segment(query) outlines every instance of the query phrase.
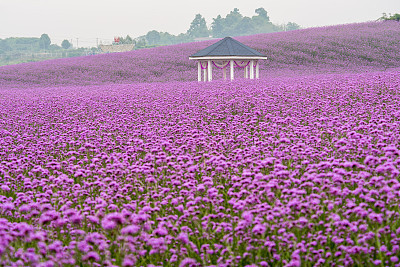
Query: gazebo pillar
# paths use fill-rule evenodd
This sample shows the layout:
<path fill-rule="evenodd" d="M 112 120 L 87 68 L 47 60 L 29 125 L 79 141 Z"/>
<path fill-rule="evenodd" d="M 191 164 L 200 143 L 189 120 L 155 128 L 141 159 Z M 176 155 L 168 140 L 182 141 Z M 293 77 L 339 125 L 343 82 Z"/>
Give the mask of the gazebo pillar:
<path fill-rule="evenodd" d="M 198 69 L 198 81 L 201 82 L 201 65 L 200 61 L 197 61 Z"/>
<path fill-rule="evenodd" d="M 212 81 L 212 61 L 210 60 L 208 60 L 208 67 L 207 65 L 208 73 L 208 81 Z"/>
<path fill-rule="evenodd" d="M 257 60 L 256 63 L 256 79 L 260 78 L 259 77 L 259 60 Z"/>
<path fill-rule="evenodd" d="M 225 81 L 226 79 L 226 67 L 224 67 L 223 70 L 223 77 Z"/>
<path fill-rule="evenodd" d="M 232 60 L 230 60 L 230 79 L 231 81 L 234 80 L 234 61 Z"/>
<path fill-rule="evenodd" d="M 244 69 L 244 78 L 248 78 L 248 67 L 247 65 Z"/>
<path fill-rule="evenodd" d="M 254 79 L 254 62 L 252 59 L 250 62 L 250 67 L 249 65 L 250 69 L 250 79 Z"/>
<path fill-rule="evenodd" d="M 205 67 L 203 70 L 203 79 L 205 83 L 207 80 L 207 72 L 208 64 L 206 69 Z"/>

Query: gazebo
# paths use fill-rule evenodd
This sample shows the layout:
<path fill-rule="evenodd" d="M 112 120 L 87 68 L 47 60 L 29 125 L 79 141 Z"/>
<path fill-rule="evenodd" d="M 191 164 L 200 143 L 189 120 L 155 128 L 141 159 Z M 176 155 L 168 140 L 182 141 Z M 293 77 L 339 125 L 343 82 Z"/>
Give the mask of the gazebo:
<path fill-rule="evenodd" d="M 217 68 L 223 70 L 223 76 L 226 80 L 226 70 L 229 65 L 230 71 L 230 80 L 234 80 L 234 67 L 244 68 L 244 77 L 252 79 L 259 78 L 259 60 L 266 59 L 268 58 L 259 52 L 237 41 L 230 37 L 225 37 L 225 38 L 204 49 L 197 52 L 189 57 L 190 60 L 196 60 L 198 67 L 198 81 L 202 81 L 202 69 L 203 71 L 203 81 L 212 81 L 212 68 L 213 64 Z M 255 69 L 255 76 L 254 73 L 254 67 Z"/>

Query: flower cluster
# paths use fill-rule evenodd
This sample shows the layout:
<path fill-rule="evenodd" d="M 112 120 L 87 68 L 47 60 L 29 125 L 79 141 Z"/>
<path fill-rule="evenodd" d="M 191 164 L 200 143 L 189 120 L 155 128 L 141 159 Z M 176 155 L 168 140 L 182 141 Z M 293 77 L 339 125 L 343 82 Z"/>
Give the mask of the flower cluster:
<path fill-rule="evenodd" d="M 399 265 L 400 243 L 400 157 L 400 72 L 393 70 L 366 74 L 321 75 L 292 78 L 281 78 L 208 83 L 184 82 L 89 86 L 83 87 L 74 86 L 9 89 L 0 89 L 0 265 L 9 266 L 148 266 L 255 266 L 340 265 L 344 266 Z"/>

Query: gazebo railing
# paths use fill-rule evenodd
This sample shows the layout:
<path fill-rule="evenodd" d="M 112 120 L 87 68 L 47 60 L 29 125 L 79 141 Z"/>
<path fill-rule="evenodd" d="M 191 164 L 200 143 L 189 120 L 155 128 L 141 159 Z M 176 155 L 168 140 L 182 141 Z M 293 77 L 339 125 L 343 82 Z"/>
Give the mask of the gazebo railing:
<path fill-rule="evenodd" d="M 230 80 L 234 80 L 234 67 L 239 68 L 244 68 L 244 78 L 255 79 L 253 78 L 259 79 L 259 59 L 244 59 L 238 60 L 232 59 L 228 60 L 212 60 L 210 59 L 206 60 L 197 60 L 198 68 L 198 81 L 202 81 L 202 75 L 204 81 L 212 81 L 212 68 L 213 64 L 216 68 L 223 70 L 223 77 L 225 81 L 227 79 L 226 74 L 226 69 L 230 66 Z M 203 69 L 203 75 L 201 74 Z"/>

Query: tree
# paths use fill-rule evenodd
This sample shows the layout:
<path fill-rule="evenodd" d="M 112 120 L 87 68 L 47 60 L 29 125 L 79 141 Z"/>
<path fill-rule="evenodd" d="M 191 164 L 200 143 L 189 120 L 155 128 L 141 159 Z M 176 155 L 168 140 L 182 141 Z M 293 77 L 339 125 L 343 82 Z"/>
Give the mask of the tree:
<path fill-rule="evenodd" d="M 154 30 L 153 30 L 147 33 L 145 37 L 149 44 L 150 45 L 152 45 L 159 44 L 161 37 L 160 38 L 160 33 L 158 31 Z"/>
<path fill-rule="evenodd" d="M 174 44 L 175 42 L 176 37 L 173 35 L 167 32 L 161 32 L 160 35 L 160 44 L 165 45 Z"/>
<path fill-rule="evenodd" d="M 238 24 L 239 24 L 243 17 L 240 13 L 238 8 L 233 8 L 235 9 L 228 14 L 227 15 L 224 22 L 225 22 L 225 27 L 230 26 L 233 28 Z"/>
<path fill-rule="evenodd" d="M 128 35 L 124 38 L 119 36 L 115 38 L 119 40 L 118 44 L 135 44 L 135 41 Z"/>
<path fill-rule="evenodd" d="M 48 49 L 51 51 L 56 51 L 61 49 L 61 47 L 56 44 L 51 44 Z"/>
<path fill-rule="evenodd" d="M 1 40 L 0 38 L 0 54 L 3 53 L 13 50 L 12 49 L 11 47 L 6 40 Z"/>
<path fill-rule="evenodd" d="M 291 22 L 287 24 L 280 25 L 276 25 L 271 22 L 267 11 L 262 7 L 255 9 L 255 15 L 251 17 L 245 17 L 240 13 L 238 8 L 234 8 L 224 19 L 220 14 L 214 19 L 209 30 L 205 20 L 201 14 L 196 14 L 194 19 L 191 23 L 189 28 L 186 33 L 182 33 L 178 35 L 172 35 L 167 32 L 149 31 L 146 35 L 135 38 L 136 48 L 142 48 L 151 45 L 165 45 L 189 42 L 196 38 L 209 36 L 211 33 L 213 37 L 219 38 L 227 36 L 233 36 L 248 35 L 262 33 L 278 32 L 279 31 L 299 29 L 300 27 L 298 24 Z M 120 37 L 121 43 L 127 42 L 128 37 L 124 39 Z"/>
<path fill-rule="evenodd" d="M 267 33 L 276 31 L 276 27 L 271 23 L 267 12 L 264 8 L 258 8 L 254 11 L 257 15 L 252 17 L 252 23 L 254 27 L 254 34 L 259 33 Z"/>
<path fill-rule="evenodd" d="M 140 36 L 142 37 L 135 38 L 135 40 L 134 40 L 136 45 L 134 46 L 137 48 L 143 48 L 147 46 L 147 44 L 146 37 L 144 36 Z"/>
<path fill-rule="evenodd" d="M 213 21 L 211 27 L 212 36 L 215 37 L 224 37 L 224 25 L 223 27 L 224 19 L 220 16 L 222 15 L 218 15 L 217 18 L 213 18 Z"/>
<path fill-rule="evenodd" d="M 69 41 L 65 39 L 65 40 L 62 41 L 61 46 L 63 49 L 68 49 L 72 47 L 72 45 Z"/>
<path fill-rule="evenodd" d="M 286 26 L 286 30 L 289 31 L 296 30 L 300 29 L 300 25 L 299 25 L 296 23 L 292 22 L 288 22 Z"/>
<path fill-rule="evenodd" d="M 191 23 L 190 27 L 187 32 L 188 36 L 192 38 L 204 37 L 208 37 L 209 35 L 209 31 L 207 27 L 205 19 L 203 18 L 201 14 L 196 14 L 195 18 L 194 19 Z"/>
<path fill-rule="evenodd" d="M 239 31 L 238 33 L 238 26 L 241 21 L 242 21 L 243 17 L 240 13 L 238 8 L 233 8 L 235 9 L 228 14 L 227 14 L 224 20 L 223 21 L 224 34 L 227 36 L 234 36 L 241 35 Z"/>
<path fill-rule="evenodd" d="M 40 48 L 44 49 L 48 49 L 51 43 L 51 41 L 50 37 L 46 34 L 42 34 L 39 41 L 40 43 Z"/>
<path fill-rule="evenodd" d="M 268 23 L 270 20 L 270 19 L 267 12 L 264 8 L 260 7 L 262 8 L 257 8 L 255 11 L 255 12 L 258 16 L 258 17 L 263 19 L 267 21 Z"/>
<path fill-rule="evenodd" d="M 130 44 L 134 43 L 133 39 L 128 35 L 127 35 L 124 40 L 125 45 L 126 44 Z"/>
<path fill-rule="evenodd" d="M 400 14 L 397 13 L 393 15 L 393 17 L 392 15 L 390 19 L 393 20 L 398 21 L 396 22 L 400 22 Z"/>
<path fill-rule="evenodd" d="M 390 12 L 388 16 L 386 13 L 383 13 L 382 17 L 377 20 L 382 20 L 386 21 L 390 20 L 394 20 L 398 22 L 400 22 L 400 14 L 396 13 L 393 15 L 390 14 Z"/>
<path fill-rule="evenodd" d="M 238 24 L 235 29 L 236 36 L 237 35 L 249 35 L 254 33 L 254 28 L 252 22 L 252 20 L 248 17 L 244 17 Z"/>
<path fill-rule="evenodd" d="M 190 41 L 190 39 L 186 33 L 180 33 L 179 35 L 175 37 L 175 43 L 182 43 Z"/>

